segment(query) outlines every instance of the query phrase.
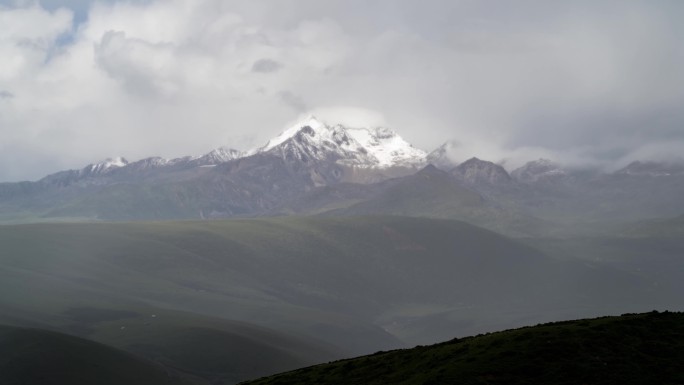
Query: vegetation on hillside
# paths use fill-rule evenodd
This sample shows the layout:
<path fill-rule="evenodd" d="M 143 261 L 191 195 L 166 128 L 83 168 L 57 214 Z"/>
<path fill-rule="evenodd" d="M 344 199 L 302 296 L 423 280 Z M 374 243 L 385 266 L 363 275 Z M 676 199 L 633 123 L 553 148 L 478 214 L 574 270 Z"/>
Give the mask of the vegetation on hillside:
<path fill-rule="evenodd" d="M 181 379 L 178 375 L 159 365 L 114 348 L 76 337 L 51 331 L 4 326 L 0 326 L 0 384 L 16 385 L 23 384 L 58 385 L 118 385 L 122 384 L 133 385 L 174 385 L 191 384 L 191 382 Z"/>
<path fill-rule="evenodd" d="M 246 383 L 251 385 L 322 384 L 533 384 L 684 384 L 684 313 L 652 312 L 644 314 L 630 314 L 622 316 L 559 322 L 453 340 L 430 346 L 421 346 L 411 349 L 377 353 L 372 355 L 310 367 Z"/>
<path fill-rule="evenodd" d="M 357 217 L 296 217 L 240 220 L 114 223 L 53 223 L 0 226 L 0 324 L 58 330 L 127 351 L 208 381 L 236 382 L 337 359 L 464 336 L 549 321 L 652 310 L 681 309 L 680 248 L 671 243 L 628 242 L 621 246 L 611 241 L 598 250 L 610 250 L 616 261 L 595 261 L 590 250 L 568 246 L 586 244 L 581 240 L 529 240 L 529 245 L 459 221 L 387 216 Z M 623 263 L 634 260 L 639 270 Z M 571 251 L 571 255 L 560 254 L 559 250 Z"/>

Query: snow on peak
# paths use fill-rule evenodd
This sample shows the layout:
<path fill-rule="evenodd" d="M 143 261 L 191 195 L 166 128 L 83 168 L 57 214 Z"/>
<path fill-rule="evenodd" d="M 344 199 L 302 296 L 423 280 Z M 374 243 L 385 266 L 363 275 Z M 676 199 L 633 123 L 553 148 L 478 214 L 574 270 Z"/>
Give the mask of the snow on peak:
<path fill-rule="evenodd" d="M 650 176 L 654 177 L 661 176 L 680 175 L 684 174 L 684 163 L 679 162 L 671 163 L 651 161 L 634 161 L 622 169 L 617 171 L 616 174 L 620 175 L 643 176 Z"/>
<path fill-rule="evenodd" d="M 391 129 L 384 127 L 347 127 L 339 124 L 330 126 L 313 116 L 309 117 L 285 130 L 262 147 L 251 151 L 249 154 L 264 152 L 275 152 L 285 157 L 308 161 L 312 159 L 332 159 L 341 164 L 365 167 L 414 166 L 423 164 L 426 155 L 424 151 L 415 148 Z"/>
<path fill-rule="evenodd" d="M 377 127 L 375 128 L 348 128 L 347 131 L 368 153 L 377 159 L 377 166 L 382 167 L 388 167 L 396 165 L 415 165 L 423 162 L 427 155 L 424 151 L 416 148 L 406 141 L 393 130 L 385 127 Z"/>
<path fill-rule="evenodd" d="M 459 164 L 455 159 L 457 150 L 460 146 L 458 142 L 454 141 L 447 141 L 439 147 L 428 154 L 426 159 L 428 163 L 432 164 L 438 168 L 447 171 L 452 169 Z"/>
<path fill-rule="evenodd" d="M 193 160 L 196 163 L 200 165 L 214 165 L 225 162 L 235 159 L 243 157 L 245 154 L 241 151 L 230 148 L 225 146 L 212 150 L 212 151 Z"/>
<path fill-rule="evenodd" d="M 308 127 L 314 131 L 312 132 L 324 132 L 328 127 L 314 116 L 310 114 L 310 116 L 287 129 L 274 138 L 270 140 L 263 147 L 251 152 L 265 152 L 279 145 L 298 134 L 303 129 Z"/>
<path fill-rule="evenodd" d="M 117 157 L 113 158 L 108 158 L 104 161 L 87 166 L 83 171 L 90 174 L 100 174 L 108 172 L 113 169 L 119 168 L 128 165 L 129 162 L 123 157 Z"/>
<path fill-rule="evenodd" d="M 562 177 L 567 175 L 566 171 L 561 166 L 561 165 L 548 159 L 540 158 L 540 159 L 526 163 L 525 165 L 511 172 L 511 176 L 519 181 L 528 182 L 536 182 L 542 180 L 547 180 Z"/>
<path fill-rule="evenodd" d="M 98 165 L 101 165 L 106 168 L 117 167 L 122 167 L 128 164 L 128 162 L 125 158 L 121 157 L 116 157 L 114 158 L 109 158 L 107 159 L 103 162 Z"/>

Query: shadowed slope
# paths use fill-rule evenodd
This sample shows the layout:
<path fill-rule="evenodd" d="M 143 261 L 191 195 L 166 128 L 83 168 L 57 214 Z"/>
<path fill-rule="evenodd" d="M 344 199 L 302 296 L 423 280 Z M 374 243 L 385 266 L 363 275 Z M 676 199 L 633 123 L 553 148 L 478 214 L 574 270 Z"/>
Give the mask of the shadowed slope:
<path fill-rule="evenodd" d="M 96 384 L 101 385 L 174 385 L 189 384 L 161 366 L 108 346 L 64 334 L 42 330 L 0 326 L 0 384 L 80 385 Z"/>
<path fill-rule="evenodd" d="M 252 385 L 265 384 L 468 384 L 635 384 L 679 384 L 684 382 L 684 313 L 655 313 L 561 322 L 454 340 L 436 345 L 405 350 L 386 352 L 307 368 L 247 383 Z"/>

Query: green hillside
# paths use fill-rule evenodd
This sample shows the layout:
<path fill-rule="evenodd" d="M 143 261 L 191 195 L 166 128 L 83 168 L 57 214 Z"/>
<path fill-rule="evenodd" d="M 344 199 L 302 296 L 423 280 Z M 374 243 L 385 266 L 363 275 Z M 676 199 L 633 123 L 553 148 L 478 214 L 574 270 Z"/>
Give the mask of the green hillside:
<path fill-rule="evenodd" d="M 644 238 L 648 237 L 665 238 L 681 238 L 684 234 L 684 215 L 672 218 L 665 218 L 645 220 L 625 226 L 622 230 L 622 235 L 632 237 L 639 237 Z"/>
<path fill-rule="evenodd" d="M 346 207 L 332 209 L 323 215 L 394 215 L 462 220 L 510 236 L 528 236 L 532 234 L 546 234 L 554 230 L 552 225 L 513 209 L 504 207 L 484 198 L 481 194 L 467 187 L 447 173 L 432 166 L 428 166 L 416 174 L 377 184 L 373 194 L 366 193 L 363 199 L 351 199 Z M 339 203 L 339 191 L 332 189 L 327 192 L 329 200 Z M 316 200 L 321 200 L 321 197 L 312 197 Z"/>
<path fill-rule="evenodd" d="M 264 384 L 442 384 L 623 384 L 684 384 L 684 313 L 653 313 L 561 322 L 459 339 L 435 345 L 388 352 L 381 352 L 368 356 L 320 365 L 245 383 L 253 385 Z"/>
<path fill-rule="evenodd" d="M 676 297 L 667 287 L 653 286 L 640 275 L 587 262 L 554 258 L 520 242 L 456 220 L 379 216 L 374 217 L 310 218 L 297 217 L 219 221 L 36 224 L 0 226 L 0 323 L 56 329 L 131 352 L 208 381 L 238 381 L 340 358 L 415 345 L 433 343 L 448 338 L 556 320 L 670 308 L 668 300 Z"/>
<path fill-rule="evenodd" d="M 64 334 L 42 330 L 0 326 L 0 384 L 81 385 L 122 385 L 175 385 L 190 384 L 162 366 L 108 346 Z"/>
<path fill-rule="evenodd" d="M 435 342 L 448 337 L 456 324 L 461 335 L 575 316 L 641 310 L 652 302 L 657 293 L 644 292 L 640 281 L 598 267 L 551 259 L 538 251 L 497 234 L 457 221 L 394 217 L 357 217 L 353 218 L 283 218 L 262 220 L 144 223 L 41 224 L 0 227 L 0 241 L 5 249 L 0 260 L 0 318 L 24 316 L 30 321 L 68 327 L 74 322 L 64 313 L 72 308 L 118 309 L 150 314 L 158 308 L 179 310 L 201 316 L 238 320 L 311 337 L 342 348 L 348 354 L 358 354 L 410 344 Z"/>
<path fill-rule="evenodd" d="M 561 260 L 585 261 L 592 264 L 599 264 L 613 270 L 625 272 L 642 278 L 649 286 L 648 290 L 659 290 L 661 294 L 654 303 L 654 307 L 667 302 L 663 308 L 684 309 L 684 281 L 682 274 L 684 267 L 684 215 L 672 218 L 662 218 L 646 220 L 609 227 L 605 226 L 602 232 L 583 236 L 570 236 L 554 238 L 527 238 L 524 242 L 552 257 Z"/>

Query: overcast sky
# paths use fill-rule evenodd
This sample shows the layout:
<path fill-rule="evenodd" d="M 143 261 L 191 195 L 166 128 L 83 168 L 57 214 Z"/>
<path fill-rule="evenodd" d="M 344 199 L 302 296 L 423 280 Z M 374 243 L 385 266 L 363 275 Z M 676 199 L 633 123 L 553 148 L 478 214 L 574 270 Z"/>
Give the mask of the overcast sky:
<path fill-rule="evenodd" d="M 119 154 L 133 161 L 150 156 L 172 157 L 202 154 L 222 145 L 244 150 L 262 144 L 300 117 L 311 112 L 331 123 L 386 125 L 394 129 L 415 146 L 430 151 L 449 139 L 457 142 L 453 155 L 458 161 L 474 156 L 502 163 L 510 169 L 528 160 L 544 157 L 575 165 L 592 164 L 614 168 L 634 159 L 674 159 L 684 155 L 684 1 L 633 1 L 333 0 L 211 0 L 115 1 L 61 0 L 26 1 L 0 0 L 0 181 L 33 180 L 62 169 L 77 168 Z"/>

